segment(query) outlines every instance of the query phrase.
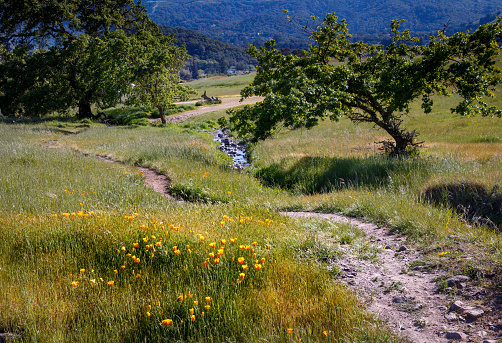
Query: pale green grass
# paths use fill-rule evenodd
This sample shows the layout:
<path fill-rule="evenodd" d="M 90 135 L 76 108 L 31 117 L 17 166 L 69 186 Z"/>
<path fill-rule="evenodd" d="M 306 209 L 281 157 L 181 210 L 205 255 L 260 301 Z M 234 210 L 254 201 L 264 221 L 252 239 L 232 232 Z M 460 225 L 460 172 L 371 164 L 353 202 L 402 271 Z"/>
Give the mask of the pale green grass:
<path fill-rule="evenodd" d="M 250 74 L 234 76 L 217 76 L 208 78 L 204 78 L 187 83 L 195 89 L 198 95 L 193 97 L 195 99 L 199 99 L 202 94 L 206 91 L 208 96 L 225 97 L 236 97 L 240 96 L 240 92 L 243 88 L 251 83 L 254 78 L 255 72 Z"/>

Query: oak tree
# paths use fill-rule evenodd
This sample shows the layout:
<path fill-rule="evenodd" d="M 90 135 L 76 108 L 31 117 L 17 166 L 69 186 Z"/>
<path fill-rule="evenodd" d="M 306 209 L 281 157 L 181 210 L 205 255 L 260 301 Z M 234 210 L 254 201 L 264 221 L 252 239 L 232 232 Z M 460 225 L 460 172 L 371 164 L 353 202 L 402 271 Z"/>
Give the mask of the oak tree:
<path fill-rule="evenodd" d="M 265 139 L 282 126 L 290 128 L 311 128 L 326 118 L 337 121 L 343 115 L 356 123 L 369 122 L 388 133 L 392 139 L 383 143 L 386 151 L 392 155 L 402 155 L 415 150 L 419 144 L 416 140 L 418 133 L 403 127 L 403 117 L 409 113 L 411 102 L 420 101 L 424 113 L 431 113 L 433 106 L 433 95 L 449 96 L 459 94 L 463 100 L 451 110 L 464 116 L 479 113 L 486 115 L 501 115 L 501 111 L 487 104 L 483 98 L 493 95 L 494 87 L 501 82 L 501 70 L 495 65 L 499 56 L 502 33 L 502 19 L 498 18 L 495 22 L 480 26 L 474 33 L 457 33 L 450 37 L 441 32 L 431 37 L 428 45 L 418 45 L 418 39 L 411 36 L 409 31 L 399 32 L 400 21 L 392 21 L 391 26 L 391 42 L 387 46 L 367 44 L 361 41 L 352 43 L 345 20 L 338 21 L 336 14 L 327 14 L 320 24 L 309 33 L 313 43 L 303 55 L 284 54 L 275 47 L 275 41 L 269 41 L 262 48 L 251 47 L 248 52 L 259 61 L 256 79 L 240 93 L 244 99 L 253 95 L 266 97 L 254 106 L 230 111 L 230 126 L 242 136 L 254 141 Z M 313 17 L 314 26 L 319 18 Z"/>
<path fill-rule="evenodd" d="M 130 86 L 135 80 L 138 55 L 136 51 L 144 51 L 148 46 L 144 40 L 138 39 L 139 35 L 152 37 L 149 42 L 164 37 L 155 23 L 148 18 L 145 8 L 138 2 L 130 0 L 0 0 L 0 107 L 4 114 L 13 115 L 25 113 L 29 115 L 44 115 L 53 111 L 65 111 L 72 108 L 78 108 L 78 118 L 92 117 L 91 106 L 107 107 L 115 104 L 123 94 L 130 90 Z M 172 41 L 164 41 L 172 46 Z"/>

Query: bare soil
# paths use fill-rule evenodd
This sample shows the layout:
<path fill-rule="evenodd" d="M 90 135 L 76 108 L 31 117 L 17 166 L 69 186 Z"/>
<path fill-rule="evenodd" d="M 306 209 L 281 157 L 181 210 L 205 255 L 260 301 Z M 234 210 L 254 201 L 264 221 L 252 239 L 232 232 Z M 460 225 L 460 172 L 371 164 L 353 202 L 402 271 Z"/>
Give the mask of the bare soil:
<path fill-rule="evenodd" d="M 412 262 L 421 260 L 423 256 L 414 248 L 405 244 L 405 237 L 398 237 L 389 233 L 389 229 L 336 214 L 328 214 L 305 212 L 285 212 L 284 215 L 299 218 L 314 217 L 327 219 L 332 221 L 349 223 L 364 232 L 368 240 L 380 246 L 377 264 L 367 260 L 346 258 L 335 261 L 329 268 L 337 267 L 341 272 L 341 281 L 357 292 L 368 311 L 387 321 L 389 328 L 416 343 L 443 342 L 453 341 L 452 337 L 462 337 L 457 341 L 482 342 L 490 342 L 490 336 L 494 343 L 500 336 L 500 324 L 502 316 L 492 309 L 477 305 L 477 300 L 474 296 L 469 300 L 457 295 L 451 296 L 438 291 L 436 280 L 443 273 L 439 270 L 430 271 L 422 268 L 409 268 Z M 486 315 L 474 321 L 449 311 L 451 304 L 458 299 L 476 309 L 483 309 Z M 462 294 L 477 294 L 483 297 L 483 290 L 468 287 Z"/>
<path fill-rule="evenodd" d="M 229 98 L 222 98 L 222 103 L 215 105 L 210 105 L 202 106 L 198 109 L 184 112 L 178 115 L 174 115 L 166 117 L 167 122 L 170 123 L 180 122 L 194 116 L 219 110 L 227 109 L 243 105 L 252 104 L 263 100 L 263 97 L 253 97 L 247 98 L 240 102 L 241 97 L 231 97 Z M 154 123 L 156 122 L 160 123 L 160 119 L 150 119 L 150 122 Z"/>

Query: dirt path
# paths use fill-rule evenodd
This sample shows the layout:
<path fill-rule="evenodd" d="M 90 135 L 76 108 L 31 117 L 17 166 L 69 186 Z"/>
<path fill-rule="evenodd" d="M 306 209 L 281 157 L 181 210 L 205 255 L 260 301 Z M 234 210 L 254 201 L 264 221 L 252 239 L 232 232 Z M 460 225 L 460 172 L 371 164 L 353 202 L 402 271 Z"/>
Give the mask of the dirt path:
<path fill-rule="evenodd" d="M 202 106 L 198 109 L 184 112 L 182 114 L 170 116 L 166 117 L 168 123 L 172 123 L 179 122 L 183 121 L 193 116 L 211 112 L 219 110 L 229 109 L 230 108 L 248 104 L 253 104 L 264 99 L 261 97 L 253 97 L 245 99 L 240 103 L 240 97 L 232 97 L 230 98 L 222 98 L 222 103 L 217 105 L 212 105 Z M 150 122 L 160 122 L 160 119 L 151 119 Z"/>
<path fill-rule="evenodd" d="M 137 167 L 138 170 L 140 170 L 146 182 L 146 185 L 151 188 L 156 192 L 159 193 L 172 200 L 176 200 L 169 192 L 169 187 L 171 182 L 167 176 L 149 168 L 143 167 Z M 112 159 L 108 157 L 102 156 L 95 156 L 98 160 L 110 163 L 122 163 Z M 177 201 L 182 202 L 178 200 L 177 200 Z"/>
<path fill-rule="evenodd" d="M 326 267 L 331 268 L 336 266 L 342 273 L 339 280 L 357 292 L 368 311 L 387 321 L 389 328 L 416 343 L 444 343 L 454 341 L 495 343 L 497 338 L 487 339 L 498 335 L 497 331 L 502 331 L 502 325 L 489 323 L 487 318 L 470 320 L 465 311 L 473 312 L 487 310 L 479 306 L 475 307 L 476 294 L 483 296 L 483 291 L 463 287 L 466 292 L 473 294 L 470 307 L 466 304 L 464 313 L 456 314 L 450 310 L 455 297 L 438 292 L 435 279 L 442 274 L 439 270 L 429 271 L 421 267 L 410 268 L 411 263 L 424 257 L 413 247 L 405 245 L 405 237 L 398 237 L 389 233 L 389 229 L 355 219 L 335 214 L 327 214 L 308 212 L 285 212 L 281 214 L 296 218 L 322 218 L 336 222 L 349 223 L 365 233 L 368 241 L 379 246 L 378 263 L 347 257 L 337 260 Z M 149 187 L 169 198 L 174 199 L 169 193 L 170 180 L 166 176 L 148 168 L 139 167 Z M 104 162 L 119 163 L 107 157 L 96 156 Z"/>
<path fill-rule="evenodd" d="M 363 231 L 369 241 L 380 246 L 380 251 L 377 264 L 370 261 L 346 258 L 334 262 L 328 269 L 335 265 L 342 271 L 341 280 L 351 288 L 355 289 L 366 305 L 368 311 L 376 314 L 383 319 L 387 320 L 390 328 L 408 338 L 413 342 L 422 343 L 459 341 L 482 342 L 496 342 L 486 338 L 490 336 L 497 336 L 498 329 L 482 318 L 474 320 L 464 313 L 463 316 L 450 311 L 450 306 L 456 299 L 442 293 L 438 292 L 435 278 L 440 276 L 440 271 L 430 272 L 420 267 L 408 268 L 412 262 L 420 260 L 423 256 L 415 249 L 404 244 L 405 238 L 389 234 L 388 228 L 381 228 L 374 224 L 362 222 L 356 219 L 334 214 L 327 214 L 304 212 L 285 212 L 284 215 L 299 218 L 311 217 L 324 218 L 332 221 L 349 223 Z M 470 313 L 483 313 L 481 306 L 475 307 L 472 300 L 469 307 L 463 299 L 465 310 Z M 464 289 L 472 294 L 476 294 L 476 290 Z M 488 332 L 490 324 L 494 332 Z M 484 294 L 478 290 L 478 294 Z"/>

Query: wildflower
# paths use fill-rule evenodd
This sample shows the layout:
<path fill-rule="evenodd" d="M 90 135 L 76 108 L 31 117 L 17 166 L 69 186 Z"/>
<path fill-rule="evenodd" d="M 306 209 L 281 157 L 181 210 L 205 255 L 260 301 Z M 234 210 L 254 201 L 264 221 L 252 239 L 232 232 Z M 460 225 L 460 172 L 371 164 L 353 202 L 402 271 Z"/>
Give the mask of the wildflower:
<path fill-rule="evenodd" d="M 114 270 L 114 273 L 117 274 L 119 272 L 116 270 Z"/>
<path fill-rule="evenodd" d="M 227 194 L 230 195 L 231 195 L 231 191 L 228 191 Z"/>
<path fill-rule="evenodd" d="M 70 213 L 62 213 L 62 216 L 65 217 L 69 217 L 70 215 Z"/>
<path fill-rule="evenodd" d="M 215 258 L 214 261 L 214 262 L 216 266 L 219 262 L 219 258 Z"/>
<path fill-rule="evenodd" d="M 139 264 L 140 262 L 140 258 L 136 258 L 134 261 L 134 262 Z"/>
<path fill-rule="evenodd" d="M 151 316 L 150 312 L 147 311 L 146 313 L 147 317 L 150 317 Z"/>
<path fill-rule="evenodd" d="M 237 284 L 240 284 L 241 282 L 240 278 L 239 280 L 238 278 L 236 281 Z"/>
<path fill-rule="evenodd" d="M 238 260 L 239 263 L 242 264 L 244 263 L 244 258 L 243 257 L 239 257 Z"/>
<path fill-rule="evenodd" d="M 265 258 L 261 258 L 261 263 L 263 263 L 267 260 Z"/>
<path fill-rule="evenodd" d="M 293 332 L 293 328 L 288 328 L 287 331 L 288 334 L 291 334 Z"/>
<path fill-rule="evenodd" d="M 224 250 L 223 248 L 219 249 L 217 252 L 217 256 L 219 257 L 223 254 Z"/>
<path fill-rule="evenodd" d="M 162 320 L 162 323 L 161 323 L 163 326 L 172 325 L 173 323 L 172 319 L 166 319 Z"/>
<path fill-rule="evenodd" d="M 200 241 L 203 241 L 205 237 L 204 236 L 199 234 L 199 237 Z"/>
<path fill-rule="evenodd" d="M 188 297 L 190 300 L 192 298 L 192 294 L 189 292 L 191 291 L 189 291 L 186 297 Z"/>
<path fill-rule="evenodd" d="M 215 254 L 212 252 L 208 254 L 210 255 L 209 256 L 212 258 L 214 258 Z"/>
<path fill-rule="evenodd" d="M 122 246 L 121 249 L 122 251 L 126 251 L 126 247 L 124 246 Z"/>
<path fill-rule="evenodd" d="M 180 250 L 176 250 L 174 252 L 176 255 L 180 255 L 181 251 Z"/>
<path fill-rule="evenodd" d="M 181 301 L 183 301 L 184 297 L 182 293 L 181 295 L 178 296 L 178 300 Z"/>
<path fill-rule="evenodd" d="M 208 260 L 207 260 L 203 262 L 203 266 L 206 267 L 208 266 Z"/>
<path fill-rule="evenodd" d="M 78 285 L 78 281 L 73 281 L 72 284 L 73 287 L 77 287 Z"/>
<path fill-rule="evenodd" d="M 245 274 L 244 273 L 240 273 L 239 276 L 241 280 L 243 280 L 245 276 Z"/>
<path fill-rule="evenodd" d="M 90 279 L 90 281 L 92 284 L 96 284 L 96 283 L 95 279 Z"/>
<path fill-rule="evenodd" d="M 194 322 L 195 320 L 195 315 L 191 315 L 191 321 Z"/>
<path fill-rule="evenodd" d="M 109 285 L 110 287 L 114 285 L 114 281 L 108 281 L 107 285 L 108 283 L 108 287 Z"/>
<path fill-rule="evenodd" d="M 135 242 L 134 244 L 133 242 L 133 247 L 135 248 L 139 248 L 139 243 Z"/>
<path fill-rule="evenodd" d="M 84 274 L 85 273 L 85 269 L 80 269 L 80 273 Z"/>
<path fill-rule="evenodd" d="M 141 276 L 142 275 L 138 274 L 137 273 L 136 278 L 141 278 Z"/>
<path fill-rule="evenodd" d="M 226 240 L 224 239 L 222 239 L 221 242 L 222 245 L 225 245 L 226 244 Z"/>
<path fill-rule="evenodd" d="M 262 267 L 262 265 L 260 264 L 255 264 L 255 268 L 256 270 L 260 270 Z"/>
<path fill-rule="evenodd" d="M 151 305 L 148 305 L 148 309 L 151 310 Z"/>
<path fill-rule="evenodd" d="M 235 243 L 237 240 L 237 238 L 234 238 L 230 239 L 231 243 Z"/>
<path fill-rule="evenodd" d="M 441 257 L 444 256 L 445 256 L 445 252 L 441 252 L 437 255 Z"/>
<path fill-rule="evenodd" d="M 224 220 L 223 222 L 222 220 L 220 223 L 221 226 L 224 226 L 225 224 Z"/>
<path fill-rule="evenodd" d="M 209 311 L 210 307 L 210 305 L 207 305 L 204 307 L 205 311 Z"/>
<path fill-rule="evenodd" d="M 256 247 L 257 246 L 257 242 L 253 242 L 252 245 Z"/>
<path fill-rule="evenodd" d="M 210 303 L 209 302 L 211 301 L 211 298 L 209 297 L 205 297 L 206 302 Z"/>
<path fill-rule="evenodd" d="M 198 302 L 196 299 L 194 302 L 194 306 L 198 306 Z"/>
<path fill-rule="evenodd" d="M 324 333 L 323 334 L 327 337 L 331 334 L 332 331 L 330 330 L 326 330 L 322 332 Z"/>
<path fill-rule="evenodd" d="M 247 270 L 248 266 L 246 265 L 242 265 L 242 268 L 245 272 Z"/>
<path fill-rule="evenodd" d="M 213 248 L 214 250 L 216 243 L 214 242 L 209 244 L 211 248 Z"/>
<path fill-rule="evenodd" d="M 192 316 L 194 313 L 194 308 L 190 308 L 192 309 L 189 309 L 189 312 Z"/>
<path fill-rule="evenodd" d="M 121 268 L 123 270 L 125 270 L 126 266 L 124 265 L 122 265 Z"/>
<path fill-rule="evenodd" d="M 173 246 L 173 250 L 175 251 L 178 250 L 177 246 Z"/>
<path fill-rule="evenodd" d="M 202 312 L 201 315 L 201 317 L 204 317 L 204 312 Z"/>

